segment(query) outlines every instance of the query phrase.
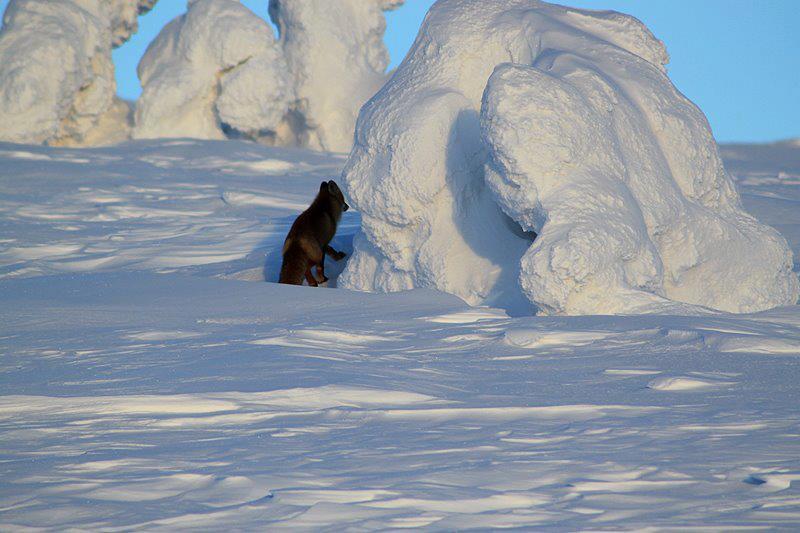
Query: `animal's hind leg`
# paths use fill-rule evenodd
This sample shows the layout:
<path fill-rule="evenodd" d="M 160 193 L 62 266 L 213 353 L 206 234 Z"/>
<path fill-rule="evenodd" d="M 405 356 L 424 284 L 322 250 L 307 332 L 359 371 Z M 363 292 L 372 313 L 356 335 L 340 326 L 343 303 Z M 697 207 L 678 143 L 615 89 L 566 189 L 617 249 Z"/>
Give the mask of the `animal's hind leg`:
<path fill-rule="evenodd" d="M 318 283 L 311 271 L 311 266 L 310 264 L 306 270 L 305 275 L 305 276 L 309 286 L 316 287 L 318 286 Z"/>
<path fill-rule="evenodd" d="M 324 273 L 324 263 L 325 257 L 323 253 L 321 260 L 317 263 L 316 268 L 317 275 L 316 278 L 319 283 L 327 282 L 329 278 L 326 277 Z"/>

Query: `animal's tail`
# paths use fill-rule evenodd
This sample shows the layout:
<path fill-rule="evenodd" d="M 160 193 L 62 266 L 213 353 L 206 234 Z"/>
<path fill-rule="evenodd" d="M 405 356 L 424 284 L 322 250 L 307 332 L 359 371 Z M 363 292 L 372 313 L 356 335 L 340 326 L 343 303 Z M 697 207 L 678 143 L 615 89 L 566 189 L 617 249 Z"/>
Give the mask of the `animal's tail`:
<path fill-rule="evenodd" d="M 302 285 L 307 268 L 307 262 L 303 253 L 296 247 L 290 245 L 283 255 L 283 259 L 279 279 L 279 283 L 297 285 Z"/>

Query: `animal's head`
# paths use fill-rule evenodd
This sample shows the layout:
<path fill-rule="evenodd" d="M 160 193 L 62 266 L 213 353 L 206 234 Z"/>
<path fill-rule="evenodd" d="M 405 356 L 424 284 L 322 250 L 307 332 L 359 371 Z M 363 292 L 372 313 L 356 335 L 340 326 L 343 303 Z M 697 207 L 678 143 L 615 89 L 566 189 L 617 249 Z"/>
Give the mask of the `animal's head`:
<path fill-rule="evenodd" d="M 342 211 L 346 211 L 349 209 L 349 205 L 344 200 L 343 194 L 337 184 L 333 180 L 329 180 L 329 181 L 321 183 L 320 188 L 320 193 L 323 194 L 327 192 L 329 196 L 333 199 L 336 204 L 339 205 Z"/>

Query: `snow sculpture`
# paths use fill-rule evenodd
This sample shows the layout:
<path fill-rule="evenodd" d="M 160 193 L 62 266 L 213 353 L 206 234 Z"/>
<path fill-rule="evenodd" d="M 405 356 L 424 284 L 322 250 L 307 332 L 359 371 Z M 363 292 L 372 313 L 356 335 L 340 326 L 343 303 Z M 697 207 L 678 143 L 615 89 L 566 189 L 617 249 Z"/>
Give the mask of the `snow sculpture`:
<path fill-rule="evenodd" d="M 293 96 L 285 62 L 269 25 L 236 0 L 197 0 L 190 3 L 188 12 L 169 23 L 149 46 L 138 67 L 138 74 L 143 86 L 143 92 L 137 104 L 134 138 L 169 137 L 196 137 L 214 139 L 225 138 L 223 128 L 235 130 L 249 137 L 274 136 Z"/>
<path fill-rule="evenodd" d="M 358 290 L 396 291 L 425 285 L 456 294 L 472 304 L 498 304 L 519 313 L 537 309 L 548 314 L 636 313 L 656 309 L 675 301 L 746 313 L 797 301 L 798 281 L 792 270 L 792 255 L 782 236 L 743 212 L 732 180 L 725 172 L 704 115 L 671 85 L 663 67 L 669 59 L 663 46 L 637 19 L 616 13 L 571 9 L 532 0 L 440 0 L 432 7 L 408 56 L 385 87 L 363 107 L 358 121 L 355 145 L 342 176 L 347 195 L 362 214 L 362 233 L 356 238 L 355 251 L 338 284 Z"/>
<path fill-rule="evenodd" d="M 11 0 L 4 15 L 4 26 L 0 34 L 0 140 L 28 143 L 71 144 L 95 144 L 126 137 L 129 129 L 129 106 L 115 97 L 116 88 L 111 53 L 112 48 L 125 42 L 136 29 L 137 15 L 153 7 L 155 0 Z"/>

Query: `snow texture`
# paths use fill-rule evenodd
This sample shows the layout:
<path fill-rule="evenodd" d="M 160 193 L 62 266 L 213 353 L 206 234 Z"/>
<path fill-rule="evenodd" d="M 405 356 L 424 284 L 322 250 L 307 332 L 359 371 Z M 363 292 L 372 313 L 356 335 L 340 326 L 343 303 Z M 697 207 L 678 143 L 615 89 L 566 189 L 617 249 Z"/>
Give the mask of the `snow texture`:
<path fill-rule="evenodd" d="M 471 304 L 499 305 L 515 313 L 580 314 L 641 313 L 665 308 L 689 310 L 694 305 L 735 312 L 751 312 L 797 302 L 798 278 L 792 271 L 792 254 L 784 238 L 743 211 L 736 188 L 723 166 L 704 114 L 673 87 L 663 67 L 669 59 L 663 46 L 637 19 L 617 13 L 583 11 L 530 0 L 441 0 L 432 7 L 409 54 L 383 89 L 364 106 L 358 120 L 355 145 L 342 176 L 347 194 L 363 217 L 354 255 L 341 279 L 343 287 L 382 292 L 430 286 L 459 296 Z"/>
<path fill-rule="evenodd" d="M 19 142 L 70 145 L 87 145 L 111 143 L 129 136 L 130 111 L 127 104 L 117 99 L 111 50 L 126 41 L 137 28 L 137 15 L 153 7 L 155 0 L 11 0 L 4 15 L 4 25 L 0 33 L 0 140 Z"/>
<path fill-rule="evenodd" d="M 383 295 L 275 284 L 287 228 L 315 195 L 320 181 L 343 169 L 344 156 L 235 141 L 159 140 L 83 149 L 0 143 L 0 438 L 2 445 L 0 531 L 97 531 L 430 530 L 693 530 L 708 529 L 797 530 L 800 523 L 800 462 L 798 455 L 800 378 L 800 306 L 750 314 L 656 314 L 629 316 L 509 317 L 501 308 L 469 307 L 456 297 L 426 288 Z M 781 231 L 800 252 L 800 148 L 785 144 L 721 147 L 746 208 Z M 350 253 L 360 214 L 347 211 L 332 246 Z"/>
<path fill-rule="evenodd" d="M 190 4 L 188 12 L 165 27 L 140 62 L 139 75 L 144 89 L 136 110 L 135 138 L 180 137 L 211 139 L 241 136 L 280 146 L 303 146 L 321 150 L 346 152 L 351 148 L 356 115 L 362 104 L 379 89 L 386 79 L 388 55 L 382 40 L 385 27 L 383 11 L 401 5 L 399 0 L 305 0 L 301 2 L 270 1 L 269 12 L 280 31 L 280 41 L 276 43 L 270 26 L 235 0 L 196 0 Z"/>

